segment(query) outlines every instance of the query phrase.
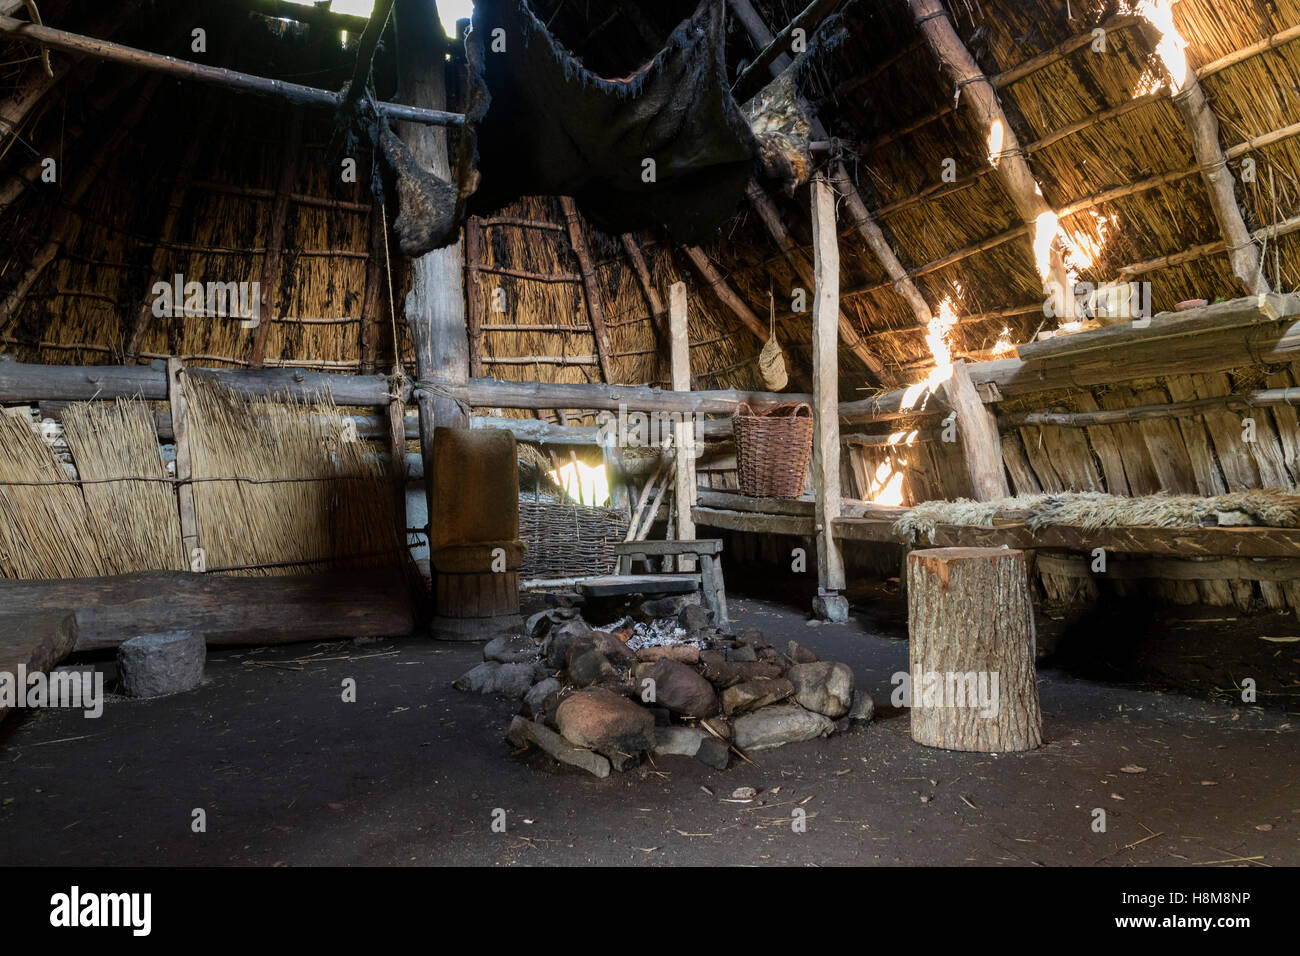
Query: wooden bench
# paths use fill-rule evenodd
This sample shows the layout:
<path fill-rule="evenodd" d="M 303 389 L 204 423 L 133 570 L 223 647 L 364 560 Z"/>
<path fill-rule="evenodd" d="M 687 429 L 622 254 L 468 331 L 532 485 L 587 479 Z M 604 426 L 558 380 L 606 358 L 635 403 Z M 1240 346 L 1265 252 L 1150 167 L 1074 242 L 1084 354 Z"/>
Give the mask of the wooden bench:
<path fill-rule="evenodd" d="M 729 623 L 724 582 L 719 556 L 722 550 L 722 542 L 719 538 L 684 541 L 636 541 L 617 543 L 614 548 L 618 561 L 617 574 L 584 579 L 576 584 L 579 592 L 591 597 L 603 597 L 633 594 L 683 594 L 700 590 L 705 606 L 713 612 L 715 624 L 722 628 Z M 632 574 L 633 561 L 664 556 L 698 558 L 699 572 Z"/>

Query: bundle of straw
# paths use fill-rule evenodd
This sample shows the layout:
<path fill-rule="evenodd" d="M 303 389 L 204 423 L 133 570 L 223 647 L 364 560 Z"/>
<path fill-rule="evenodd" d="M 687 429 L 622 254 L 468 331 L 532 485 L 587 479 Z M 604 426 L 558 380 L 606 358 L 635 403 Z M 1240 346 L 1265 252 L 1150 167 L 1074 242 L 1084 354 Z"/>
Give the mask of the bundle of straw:
<path fill-rule="evenodd" d="M 144 402 L 120 399 L 113 403 L 78 403 L 67 408 L 63 414 L 64 435 L 83 483 L 82 494 L 104 566 L 113 574 L 155 569 L 187 569 L 181 550 L 177 502 L 158 446 L 153 413 Z M 140 478 L 152 480 L 103 481 L 120 478 Z"/>
<path fill-rule="evenodd" d="M 91 576 L 107 573 L 80 488 L 71 480 L 51 447 L 36 434 L 28 422 L 14 416 L 0 415 L 0 576 L 33 579 Z"/>
<path fill-rule="evenodd" d="M 328 398 L 313 402 L 242 396 L 227 390 L 210 377 L 188 372 L 184 378 L 188 403 L 195 503 L 200 539 L 209 568 L 239 568 L 247 574 L 301 574 L 333 567 L 395 563 L 402 545 L 397 535 L 393 500 L 384 463 L 350 432 L 345 418 Z"/>

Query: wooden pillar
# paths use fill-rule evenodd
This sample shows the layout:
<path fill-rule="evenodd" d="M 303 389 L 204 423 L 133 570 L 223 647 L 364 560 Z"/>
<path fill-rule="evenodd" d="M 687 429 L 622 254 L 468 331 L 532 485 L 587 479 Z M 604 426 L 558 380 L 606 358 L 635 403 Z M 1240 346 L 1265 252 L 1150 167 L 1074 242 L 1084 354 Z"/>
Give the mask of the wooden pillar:
<path fill-rule="evenodd" d="M 1006 477 L 996 416 L 984 405 L 971 381 L 966 364 L 962 359 L 952 365 L 950 375 L 943 385 L 944 393 L 953 412 L 974 499 L 978 501 L 989 501 L 1010 496 L 1010 492 Z"/>
<path fill-rule="evenodd" d="M 615 380 L 613 376 L 609 358 L 610 347 L 599 287 L 575 202 L 571 197 L 564 196 L 560 199 L 572 248 L 577 259 L 585 295 L 587 310 L 595 341 L 595 347 L 603 379 L 606 383 L 613 384 Z"/>
<path fill-rule="evenodd" d="M 1057 230 L 1057 217 L 1046 200 L 1024 157 L 1023 150 L 1003 109 L 992 81 L 986 77 L 960 38 L 940 0 L 908 0 L 917 23 L 940 66 L 948 73 L 977 128 L 985 134 L 991 152 L 996 146 L 996 154 L 990 157 L 1021 220 L 1035 230 L 1035 247 L 1048 239 L 1038 233 Z M 1067 321 L 1075 315 L 1073 286 L 1068 277 L 1060 241 L 1052 236 L 1047 262 L 1035 262 L 1045 290 L 1056 302 L 1058 320 Z"/>
<path fill-rule="evenodd" d="M 477 217 L 471 216 L 466 219 L 464 230 L 466 287 L 465 291 L 470 375 L 475 378 L 483 377 L 483 349 L 482 314 L 483 298 L 480 283 L 480 266 L 482 262 L 482 226 Z"/>
<path fill-rule="evenodd" d="M 372 206 L 369 222 L 368 258 L 362 309 L 361 336 L 362 375 L 374 374 L 378 363 L 378 347 L 383 328 L 382 323 L 386 310 L 384 304 L 387 300 L 387 260 L 384 229 L 384 212 L 377 200 Z M 394 362 L 398 361 L 400 357 L 394 356 Z"/>
<path fill-rule="evenodd" d="M 1036 749 L 1042 742 L 1042 721 L 1035 671 L 1036 641 L 1025 559 L 1022 551 L 1000 548 L 945 548 L 915 550 L 909 554 L 907 592 L 909 611 L 910 714 L 912 739 L 922 745 L 952 750 L 984 752 L 1010 752 Z"/>
<path fill-rule="evenodd" d="M 675 483 L 676 540 L 694 540 L 696 536 L 692 510 L 696 502 L 695 441 L 703 438 L 695 433 L 693 417 L 683 412 L 683 421 L 675 422 L 673 430 L 674 453 L 677 465 Z M 670 288 L 669 314 L 671 334 L 671 383 L 673 391 L 690 391 L 690 373 L 687 286 L 682 282 L 676 282 Z M 694 571 L 694 560 L 685 556 L 678 556 L 678 571 Z"/>
<path fill-rule="evenodd" d="M 388 405 L 388 420 L 390 465 L 390 474 L 393 485 L 394 516 L 398 545 L 406 549 L 408 538 L 407 531 L 406 496 L 407 474 L 405 454 L 406 445 L 405 426 L 405 404 L 399 391 L 390 398 Z M 409 558 L 409 551 L 399 559 L 404 566 Z M 400 371 L 400 367 L 394 364 L 394 376 Z"/>
<path fill-rule="evenodd" d="M 405 303 L 405 317 L 413 341 L 418 377 L 461 383 L 469 381 L 469 367 L 463 282 L 463 243 L 459 242 L 431 251 L 411 262 L 410 287 Z M 446 41 L 434 4 L 420 0 L 397 0 L 395 11 L 398 42 L 400 102 L 440 110 L 446 107 Z M 447 397 L 417 389 L 415 395 L 419 408 L 420 437 L 430 526 L 438 520 L 432 454 L 434 427 L 469 428 L 468 411 Z M 398 123 L 395 128 L 417 163 L 443 179 L 452 180 L 446 129 L 411 123 Z"/>
<path fill-rule="evenodd" d="M 168 393 L 176 453 L 175 472 L 182 551 L 184 558 L 191 570 L 202 571 L 206 566 L 206 557 L 202 552 L 198 522 L 194 499 L 193 472 L 188 427 L 188 411 L 183 379 L 184 368 L 180 358 L 167 358 L 167 371 Z"/>
<path fill-rule="evenodd" d="M 251 357 L 251 367 L 258 368 L 264 364 L 266 339 L 279 307 L 280 265 L 293 189 L 297 179 L 301 150 L 303 118 L 301 108 L 291 108 L 289 117 L 284 160 L 271 208 L 259 288 L 260 292 L 259 320 L 256 328 Z"/>
<path fill-rule="evenodd" d="M 844 564 L 840 548 L 833 536 L 833 523 L 841 514 L 839 417 L 838 412 L 838 347 L 839 259 L 834 192 L 824 175 L 819 173 L 812 179 L 812 216 L 815 257 L 814 268 L 813 342 L 814 418 L 813 476 L 817 543 L 818 594 L 814 602 L 814 612 L 824 620 L 847 621 L 849 604 L 841 593 L 846 584 Z"/>

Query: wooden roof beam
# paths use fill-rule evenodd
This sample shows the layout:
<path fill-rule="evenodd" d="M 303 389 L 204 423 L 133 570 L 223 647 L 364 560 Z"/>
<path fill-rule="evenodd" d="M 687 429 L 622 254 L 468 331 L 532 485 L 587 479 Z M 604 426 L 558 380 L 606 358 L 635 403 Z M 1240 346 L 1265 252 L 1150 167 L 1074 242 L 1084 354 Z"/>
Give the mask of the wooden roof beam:
<path fill-rule="evenodd" d="M 985 75 L 961 40 L 940 0 L 908 0 L 918 25 L 940 65 L 950 77 L 973 119 L 984 133 L 991 150 L 996 148 L 996 168 L 1021 220 L 1035 232 L 1035 265 L 1047 294 L 1053 297 L 1058 307 L 1059 318 L 1067 320 L 1074 315 L 1074 298 L 1064 259 L 1062 244 L 1057 237 L 1059 222 L 1028 165 L 1016 135 L 1001 105 L 993 82 Z"/>
<path fill-rule="evenodd" d="M 1173 101 L 1189 133 L 1194 153 L 1207 189 L 1211 207 L 1218 222 L 1234 275 L 1242 291 L 1259 296 L 1271 290 L 1264 276 L 1260 256 L 1235 197 L 1235 181 L 1221 142 L 1219 123 L 1205 96 L 1196 74 L 1186 60 L 1185 43 L 1176 31 L 1169 5 L 1162 0 L 1156 0 L 1146 11 L 1147 19 L 1161 37 L 1156 52 L 1170 78 Z"/>
<path fill-rule="evenodd" d="M 841 337 L 851 350 L 883 384 L 893 384 L 896 378 L 869 349 L 857 330 L 841 311 L 839 326 Z M 755 43 L 769 49 L 777 47 L 775 40 L 762 19 L 749 0 L 729 0 L 732 9 Z M 831 184 L 848 199 L 853 219 L 861 232 L 863 220 L 870 220 L 870 215 L 856 188 L 841 165 L 837 163 L 831 173 Z M 771 236 L 786 257 L 790 260 L 788 233 L 781 224 L 780 216 L 765 215 L 763 209 L 758 208 L 760 215 Z M 771 61 L 768 68 L 771 75 L 776 76 L 791 63 L 789 56 L 783 54 L 782 58 Z M 901 266 L 877 227 L 873 235 L 878 236 L 885 255 L 902 271 Z M 814 136 L 825 139 L 827 133 L 815 115 L 812 119 L 812 131 Z M 881 252 L 868 238 L 868 243 L 879 256 Z M 887 270 L 889 266 L 882 260 Z"/>
<path fill-rule="evenodd" d="M 296 103 L 337 110 L 344 98 L 339 93 L 183 60 L 6 17 L 0 15 L 0 33 L 27 42 L 165 74 L 171 76 L 238 90 L 274 96 Z M 383 102 L 376 104 L 380 114 L 391 120 L 434 126 L 458 126 L 464 123 L 464 114 L 392 103 Z"/>

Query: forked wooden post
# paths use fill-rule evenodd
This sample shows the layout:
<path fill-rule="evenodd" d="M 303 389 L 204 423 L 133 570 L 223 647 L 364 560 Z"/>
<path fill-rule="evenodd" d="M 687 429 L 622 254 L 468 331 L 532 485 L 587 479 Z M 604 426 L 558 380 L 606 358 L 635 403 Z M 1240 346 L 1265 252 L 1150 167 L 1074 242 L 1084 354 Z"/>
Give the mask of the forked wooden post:
<path fill-rule="evenodd" d="M 838 360 L 839 258 L 834 191 L 824 175 L 819 173 L 812 179 L 812 216 L 814 247 L 813 359 L 814 409 L 813 474 L 817 543 L 818 595 L 814 602 L 814 612 L 824 620 L 847 621 L 848 604 L 841 592 L 845 587 L 845 570 L 840 548 L 832 533 L 833 523 L 841 513 L 839 416 L 838 409 Z"/>
<path fill-rule="evenodd" d="M 691 509 L 695 505 L 696 481 L 694 456 L 696 436 L 691 416 L 683 414 L 682 421 L 674 422 L 673 431 L 674 453 L 677 465 L 674 491 L 677 540 L 695 540 L 695 526 Z M 671 383 L 673 391 L 690 391 L 690 377 L 687 288 L 683 281 L 671 285 L 669 313 L 671 336 Z M 677 557 L 678 571 L 694 571 L 694 559 L 683 555 Z"/>
<path fill-rule="evenodd" d="M 949 750 L 1000 752 L 1033 750 L 1042 744 L 1042 722 L 1035 671 L 1035 633 L 1024 552 L 1004 548 L 939 548 L 912 551 L 908 557 L 910 734 L 916 743 Z"/>
<path fill-rule="evenodd" d="M 177 483 L 178 510 L 181 533 L 182 552 L 192 570 L 203 570 L 207 565 L 202 551 L 192 483 L 193 474 L 188 425 L 188 412 L 183 379 L 183 362 L 178 358 L 172 357 L 167 359 L 168 396 L 170 405 L 176 453 L 175 462 L 175 476 Z"/>
<path fill-rule="evenodd" d="M 971 380 L 965 362 L 960 360 L 952 365 L 951 372 L 943 387 L 947 399 L 953 411 L 967 471 L 970 479 L 972 496 L 979 501 L 989 501 L 1010 496 L 1010 491 L 1006 477 L 996 417 L 981 400 Z"/>

